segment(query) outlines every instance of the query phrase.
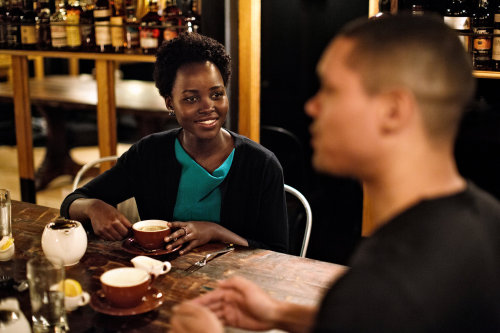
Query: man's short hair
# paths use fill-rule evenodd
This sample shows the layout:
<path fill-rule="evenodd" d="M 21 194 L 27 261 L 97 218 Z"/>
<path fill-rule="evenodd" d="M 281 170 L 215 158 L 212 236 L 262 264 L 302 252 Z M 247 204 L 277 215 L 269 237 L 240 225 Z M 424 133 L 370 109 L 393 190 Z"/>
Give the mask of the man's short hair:
<path fill-rule="evenodd" d="M 195 33 L 186 33 L 180 34 L 177 38 L 164 42 L 157 52 L 155 65 L 154 76 L 155 83 L 161 96 L 165 98 L 171 94 L 178 70 L 181 66 L 191 63 L 202 63 L 209 61 L 216 65 L 220 72 L 225 86 L 227 86 L 231 73 L 231 60 L 223 45 L 217 41 L 209 37 Z"/>
<path fill-rule="evenodd" d="M 376 93 L 396 87 L 403 87 L 412 91 L 423 114 L 424 123 L 428 133 L 434 136 L 443 136 L 455 135 L 464 111 L 474 94 L 475 86 L 470 58 L 459 39 L 457 33 L 443 23 L 442 18 L 431 16 L 420 17 L 405 15 L 397 15 L 386 18 L 371 20 L 356 20 L 342 29 L 338 36 L 354 40 L 355 45 L 346 61 L 346 65 L 361 75 L 362 84 L 368 93 Z"/>

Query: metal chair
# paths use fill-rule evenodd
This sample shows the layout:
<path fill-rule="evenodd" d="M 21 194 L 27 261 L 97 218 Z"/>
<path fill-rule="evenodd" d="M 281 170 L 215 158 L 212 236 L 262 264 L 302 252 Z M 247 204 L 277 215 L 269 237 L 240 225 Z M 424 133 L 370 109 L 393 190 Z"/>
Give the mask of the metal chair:
<path fill-rule="evenodd" d="M 308 201 L 304 196 L 304 195 L 294 188 L 290 186 L 285 184 L 284 186 L 285 192 L 290 194 L 300 201 L 304 208 L 306 217 L 305 221 L 305 225 L 304 234 L 300 251 L 300 257 L 306 257 L 307 250 L 309 242 L 312 225 L 312 213 L 311 208 Z M 290 216 L 292 213 L 290 209 L 289 210 L 289 221 L 291 225 L 291 239 L 293 240 L 295 235 L 294 235 L 298 226 L 298 220 L 302 219 L 300 215 L 297 215 L 297 218 Z M 290 208 L 289 204 L 288 208 Z M 293 241 L 290 243 L 294 243 Z M 288 205 L 288 198 L 287 203 Z M 293 244 L 290 245 L 293 246 Z"/>
<path fill-rule="evenodd" d="M 132 223 L 140 221 L 140 217 L 138 211 L 136 202 L 134 197 L 133 197 L 122 202 L 117 205 L 117 209 Z M 118 156 L 114 155 L 112 156 L 108 156 L 96 159 L 85 164 L 78 172 L 75 177 L 73 182 L 73 186 L 72 190 L 75 191 L 86 172 L 103 162 L 118 160 Z"/>

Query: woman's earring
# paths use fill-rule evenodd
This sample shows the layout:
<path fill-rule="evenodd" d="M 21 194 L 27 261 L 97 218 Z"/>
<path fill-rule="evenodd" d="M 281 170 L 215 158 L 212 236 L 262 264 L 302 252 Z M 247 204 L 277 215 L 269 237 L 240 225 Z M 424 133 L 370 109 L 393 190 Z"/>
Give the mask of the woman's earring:
<path fill-rule="evenodd" d="M 170 116 L 175 116 L 175 112 L 173 108 L 169 109 L 171 108 L 167 108 L 167 111 Z"/>

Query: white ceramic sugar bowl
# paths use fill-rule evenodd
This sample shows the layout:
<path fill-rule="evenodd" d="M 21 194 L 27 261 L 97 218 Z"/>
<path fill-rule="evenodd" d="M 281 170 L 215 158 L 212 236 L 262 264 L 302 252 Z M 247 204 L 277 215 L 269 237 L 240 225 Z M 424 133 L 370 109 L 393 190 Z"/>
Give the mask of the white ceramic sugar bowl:
<path fill-rule="evenodd" d="M 45 255 L 49 260 L 53 257 L 61 258 L 65 266 L 70 266 L 78 263 L 85 253 L 87 246 L 87 235 L 81 223 L 77 221 L 64 219 L 61 218 L 46 225 L 43 232 L 41 242 L 42 248 Z"/>

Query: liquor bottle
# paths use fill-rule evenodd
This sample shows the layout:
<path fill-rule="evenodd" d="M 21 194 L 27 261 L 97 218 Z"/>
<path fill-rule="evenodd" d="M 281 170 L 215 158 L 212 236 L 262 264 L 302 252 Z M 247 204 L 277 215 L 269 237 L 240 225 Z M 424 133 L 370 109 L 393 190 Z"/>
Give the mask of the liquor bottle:
<path fill-rule="evenodd" d="M 82 12 L 80 16 L 80 37 L 82 45 L 81 48 L 83 51 L 90 52 L 96 52 L 95 34 L 94 25 L 94 4 L 93 0 L 83 0 L 82 5 Z"/>
<path fill-rule="evenodd" d="M 393 15 L 391 13 L 391 0 L 379 0 L 378 4 L 378 8 L 379 12 L 372 17 L 372 19 L 378 19 Z"/>
<path fill-rule="evenodd" d="M 67 16 L 66 23 L 67 43 L 68 49 L 72 51 L 77 51 L 81 49 L 80 21 L 81 15 L 83 11 L 80 5 L 79 0 L 75 0 L 71 3 L 68 3 L 66 8 Z"/>
<path fill-rule="evenodd" d="M 7 13 L 7 0 L 0 0 L 0 49 L 3 49 L 7 48 L 7 29 L 6 31 L 7 25 L 6 17 Z"/>
<path fill-rule="evenodd" d="M 67 47 L 67 36 L 65 24 L 66 20 L 66 11 L 65 7 L 64 0 L 57 0 L 55 12 L 51 15 L 50 20 L 50 25 L 52 44 L 52 48 L 56 50 L 65 50 Z"/>
<path fill-rule="evenodd" d="M 124 43 L 125 45 L 124 36 L 124 29 L 123 25 L 124 19 L 124 15 L 123 0 L 113 0 L 111 5 L 112 11 L 112 15 L 110 19 L 111 27 L 111 39 L 113 51 L 116 53 L 122 53 L 124 49 Z"/>
<path fill-rule="evenodd" d="M 415 15 L 419 16 L 424 15 L 424 14 L 427 10 L 427 4 L 425 0 L 412 0 L 410 1 L 409 2 L 409 8 L 411 15 Z"/>
<path fill-rule="evenodd" d="M 110 5 L 108 0 L 97 0 L 94 10 L 95 34 L 96 46 L 98 52 L 112 52 L 111 37 L 110 20 L 111 14 L 111 10 Z"/>
<path fill-rule="evenodd" d="M 455 30 L 459 34 L 459 38 L 464 46 L 466 52 L 470 52 L 471 47 L 470 46 L 471 37 L 467 34 L 471 34 L 471 19 L 469 1 L 465 0 L 448 0 L 445 7 L 444 16 L 444 22 L 451 28 Z"/>
<path fill-rule="evenodd" d="M 140 50 L 139 24 L 136 15 L 136 8 L 133 0 L 126 0 L 125 5 L 126 16 L 125 37 L 125 53 L 138 53 Z"/>
<path fill-rule="evenodd" d="M 11 0 L 11 5 L 9 10 L 7 11 L 6 20 L 7 28 L 6 26 L 7 36 L 7 48 L 14 49 L 21 49 L 21 31 L 20 27 L 21 17 L 23 16 L 23 12 L 21 8 L 19 0 Z"/>
<path fill-rule="evenodd" d="M 494 15 L 494 32 L 493 30 L 494 35 L 498 35 L 499 36 L 494 36 L 493 39 L 492 54 L 493 66 L 496 71 L 500 71 L 500 1 L 497 1 L 495 8 Z"/>
<path fill-rule="evenodd" d="M 38 36 L 36 29 L 36 14 L 33 7 L 33 0 L 25 0 L 25 7 L 24 14 L 21 20 L 21 43 L 23 49 L 32 50 L 36 49 L 37 46 Z"/>
<path fill-rule="evenodd" d="M 158 14 L 158 7 L 157 0 L 149 0 L 149 10 L 147 14 L 141 19 L 140 26 L 140 44 L 143 54 L 155 54 L 157 50 L 163 39 L 163 33 L 161 23 L 161 18 Z"/>
<path fill-rule="evenodd" d="M 37 15 L 38 31 L 38 49 L 43 50 L 49 50 L 51 47 L 50 19 L 51 14 L 51 10 L 49 0 L 39 0 L 39 7 Z M 54 2 L 51 3 L 54 4 Z"/>
<path fill-rule="evenodd" d="M 199 12 L 198 5 L 198 0 L 190 0 L 190 3 L 186 12 L 184 16 L 184 25 L 187 32 L 196 32 L 201 33 L 201 16 Z M 390 11 L 390 0 L 381 0 L 381 2 L 388 2 L 389 4 L 389 13 Z"/>
<path fill-rule="evenodd" d="M 163 20 L 164 29 L 163 32 L 163 40 L 169 40 L 177 37 L 182 28 L 183 24 L 183 20 L 182 13 L 175 0 L 166 0 L 166 4 L 165 13 Z"/>
<path fill-rule="evenodd" d="M 494 18 L 490 11 L 490 0 L 478 0 L 473 10 L 471 21 L 473 36 L 472 58 L 473 62 L 473 67 L 478 70 L 488 70 L 492 68 L 491 64 L 492 50 L 492 36 L 493 32 Z"/>

